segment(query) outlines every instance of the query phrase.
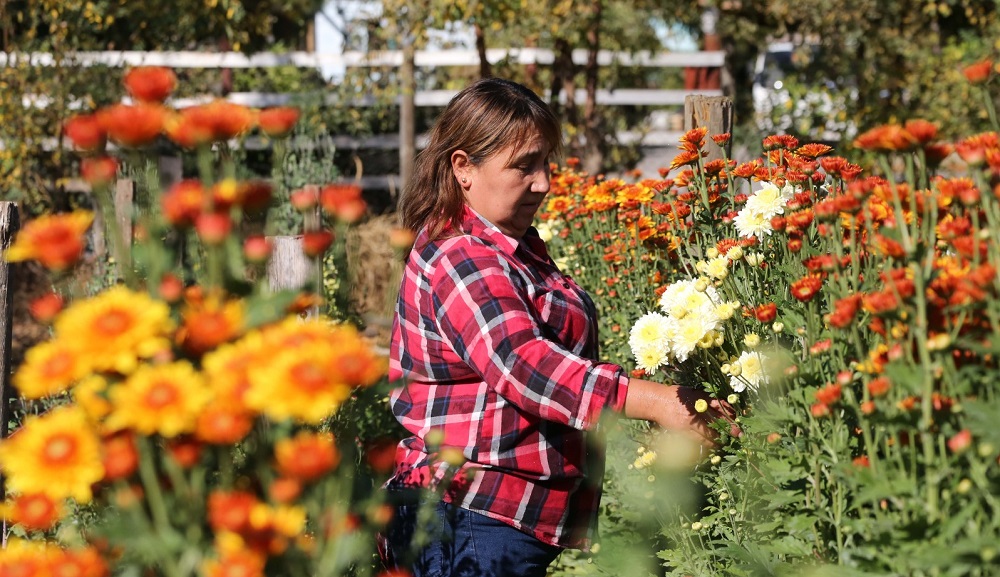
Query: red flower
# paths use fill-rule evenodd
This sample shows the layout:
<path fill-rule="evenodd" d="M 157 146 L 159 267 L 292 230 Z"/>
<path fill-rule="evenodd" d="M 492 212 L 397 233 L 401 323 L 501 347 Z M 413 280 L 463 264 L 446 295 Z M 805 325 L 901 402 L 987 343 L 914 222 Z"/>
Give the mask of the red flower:
<path fill-rule="evenodd" d="M 107 135 L 96 114 L 85 114 L 71 117 L 66 123 L 64 127 L 64 131 L 66 135 L 72 142 L 77 149 L 88 151 L 100 150 L 104 148 Z"/>
<path fill-rule="evenodd" d="M 232 226 L 232 222 L 228 214 L 222 213 L 211 212 L 199 214 L 195 219 L 195 229 L 201 241 L 207 245 L 220 245 L 230 233 Z"/>
<path fill-rule="evenodd" d="M 163 67 L 155 67 L 151 66 L 133 68 L 124 75 L 124 83 L 127 90 L 136 100 L 147 102 L 162 102 L 173 92 L 177 84 L 177 77 L 171 69 Z"/>
<path fill-rule="evenodd" d="M 291 205 L 297 210 L 301 212 L 305 212 L 313 209 L 317 204 L 319 200 L 319 187 L 316 185 L 305 185 L 305 186 L 290 193 L 289 198 Z"/>
<path fill-rule="evenodd" d="M 118 162 L 112 157 L 103 156 L 101 157 L 90 157 L 82 159 L 80 170 L 82 178 L 94 188 L 105 186 L 115 179 L 118 167 Z"/>
<path fill-rule="evenodd" d="M 909 150 L 918 144 L 917 139 L 900 125 L 896 124 L 888 124 L 875 127 L 861 134 L 854 140 L 853 145 L 859 149 L 880 152 Z"/>
<path fill-rule="evenodd" d="M 161 198 L 162 209 L 165 217 L 174 227 L 185 227 L 193 224 L 205 205 L 207 194 L 200 180 L 187 179 L 174 184 Z"/>
<path fill-rule="evenodd" d="M 269 136 L 278 138 L 287 136 L 293 129 L 300 116 L 300 112 L 298 108 L 290 107 L 276 107 L 267 109 L 261 110 L 258 117 L 258 124 L 261 130 Z"/>
<path fill-rule="evenodd" d="M 304 233 L 302 236 L 302 250 L 308 256 L 313 257 L 317 257 L 323 254 L 329 247 L 332 243 L 334 239 L 333 233 L 327 230 L 318 230 Z"/>
<path fill-rule="evenodd" d="M 798 280 L 792 283 L 791 287 L 791 292 L 793 297 L 802 302 L 807 302 L 813 299 L 821 287 L 823 282 L 821 277 L 817 275 L 809 275 Z"/>
<path fill-rule="evenodd" d="M 112 140 L 123 146 L 135 148 L 151 143 L 163 131 L 166 118 L 165 110 L 159 104 L 143 103 L 133 105 L 117 104 L 102 110 L 98 114 L 98 118 L 102 126 Z"/>
<path fill-rule="evenodd" d="M 985 83 L 991 77 L 993 66 L 993 61 L 989 59 L 985 59 L 964 67 L 962 71 L 968 82 L 974 85 Z"/>
<path fill-rule="evenodd" d="M 936 124 L 922 119 L 910 119 L 904 125 L 904 129 L 914 137 L 920 145 L 925 145 L 931 141 L 936 137 L 938 128 Z"/>
<path fill-rule="evenodd" d="M 367 205 L 362 198 L 362 190 L 360 186 L 355 184 L 334 184 L 323 187 L 320 193 L 320 202 L 324 211 L 342 221 L 349 223 L 355 222 L 361 218 L 367 209 Z"/>
<path fill-rule="evenodd" d="M 972 433 L 967 429 L 963 429 L 948 439 L 947 444 L 948 448 L 954 453 L 960 453 L 968 449 L 972 442 Z"/>
<path fill-rule="evenodd" d="M 836 383 L 831 383 L 817 390 L 814 395 L 818 402 L 828 405 L 835 403 L 841 398 L 842 390 L 841 385 Z"/>
<path fill-rule="evenodd" d="M 244 242 L 243 249 L 244 256 L 249 262 L 258 263 L 266 262 L 271 255 L 273 247 L 269 239 L 261 235 L 249 236 Z"/>
<path fill-rule="evenodd" d="M 769 323 L 775 320 L 777 309 L 776 304 L 772 302 L 773 303 L 768 303 L 757 306 L 754 310 L 754 315 L 757 320 L 763 323 Z"/>
<path fill-rule="evenodd" d="M 808 143 L 796 149 L 796 153 L 804 157 L 812 159 L 816 159 L 826 154 L 830 153 L 833 149 L 831 146 L 819 143 Z"/>
<path fill-rule="evenodd" d="M 49 323 L 62 309 L 64 305 L 64 299 L 58 294 L 54 292 L 49 292 L 41 296 L 32 300 L 29 306 L 29 310 L 33 318 L 42 323 Z"/>
<path fill-rule="evenodd" d="M 852 462 L 853 465 L 860 468 L 866 468 L 870 466 L 869 458 L 866 454 L 853 459 Z"/>
<path fill-rule="evenodd" d="M 830 411 L 829 406 L 823 403 L 815 403 L 810 407 L 810 411 L 813 417 L 818 418 L 822 418 L 830 415 Z"/>

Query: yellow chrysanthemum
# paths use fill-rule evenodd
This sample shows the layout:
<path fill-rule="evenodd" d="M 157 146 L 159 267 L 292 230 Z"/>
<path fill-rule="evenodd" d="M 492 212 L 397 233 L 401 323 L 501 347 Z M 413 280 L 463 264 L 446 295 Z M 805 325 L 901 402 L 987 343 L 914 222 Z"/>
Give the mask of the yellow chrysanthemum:
<path fill-rule="evenodd" d="M 212 399 L 212 394 L 201 376 L 189 362 L 181 361 L 156 366 L 144 365 L 134 372 L 127 380 L 111 389 L 112 412 L 107 419 L 108 426 L 113 430 L 129 428 L 146 435 L 157 434 L 169 438 L 193 430 L 198 413 Z"/>
<path fill-rule="evenodd" d="M 75 340 L 63 339 L 57 339 L 38 344 L 27 351 L 24 362 L 13 376 L 13 383 L 23 398 L 37 399 L 58 394 L 65 391 L 76 381 L 84 376 L 91 369 L 87 358 L 81 351 Z"/>
<path fill-rule="evenodd" d="M 92 298 L 77 303 L 65 310 L 55 321 L 56 335 L 71 336 L 77 342 L 94 367 L 100 370 L 113 370 L 125 374 L 135 369 L 138 359 L 151 357 L 170 348 L 169 335 L 173 328 L 168 306 L 144 293 L 133 292 L 122 286 L 115 286 Z"/>
<path fill-rule="evenodd" d="M 7 475 L 8 489 L 15 492 L 44 494 L 56 500 L 72 498 L 81 503 L 88 503 L 92 497 L 91 486 L 102 479 L 104 472 L 100 457 L 100 441 L 95 431 L 91 428 L 83 411 L 76 407 L 59 407 L 39 416 L 28 416 L 22 427 L 8 439 L 0 443 L 0 465 Z"/>

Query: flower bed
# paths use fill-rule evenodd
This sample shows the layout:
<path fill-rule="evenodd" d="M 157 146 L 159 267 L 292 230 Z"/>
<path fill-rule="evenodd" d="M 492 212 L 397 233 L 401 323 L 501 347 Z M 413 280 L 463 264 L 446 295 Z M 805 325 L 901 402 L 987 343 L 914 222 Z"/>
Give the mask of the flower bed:
<path fill-rule="evenodd" d="M 562 265 L 597 296 L 603 317 L 605 355 L 634 368 L 634 374 L 705 388 L 739 408 L 742 437 L 732 439 L 720 425 L 721 447 L 708 461 L 688 461 L 680 438 L 639 430 L 645 444 L 631 468 L 649 474 L 647 487 L 619 486 L 614 490 L 657 495 L 646 508 L 663 536 L 659 556 L 671 575 L 746 575 L 801 574 L 802 566 L 830 564 L 873 574 L 995 575 L 1000 528 L 995 509 L 1000 492 L 1000 438 L 994 425 L 1000 418 L 996 379 L 1000 309 L 997 272 L 1000 261 L 1000 145 L 989 87 L 996 71 L 988 62 L 984 74 L 969 79 L 982 84 L 992 127 L 952 143 L 938 141 L 935 125 L 916 119 L 872 129 L 855 139 L 866 168 L 849 161 L 824 144 L 802 144 L 786 134 L 764 138 L 762 156 L 746 162 L 704 159 L 705 130 L 688 131 L 675 161 L 676 177 L 630 181 L 589 177 L 570 166 L 557 172 L 542 227 Z M 684 485 L 693 465 L 700 490 L 682 499 Z"/>

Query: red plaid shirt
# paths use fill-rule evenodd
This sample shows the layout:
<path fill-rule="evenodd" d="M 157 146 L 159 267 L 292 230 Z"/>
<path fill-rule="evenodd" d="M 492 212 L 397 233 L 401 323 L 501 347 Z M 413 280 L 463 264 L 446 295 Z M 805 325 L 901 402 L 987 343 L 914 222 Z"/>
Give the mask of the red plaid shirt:
<path fill-rule="evenodd" d="M 585 292 L 555 266 L 533 228 L 520 240 L 505 235 L 467 207 L 460 232 L 446 230 L 445 237 L 428 243 L 426 230 L 420 233 L 406 265 L 395 316 L 390 351 L 390 379 L 405 379 L 390 397 L 393 414 L 413 436 L 399 443 L 391 487 L 445 487 L 444 500 L 505 522 L 547 543 L 565 547 L 589 548 L 596 519 L 605 459 L 599 443 L 588 441 L 603 409 L 622 410 L 629 380 L 620 366 L 593 360 L 598 352 L 596 308 Z M 441 446 L 460 450 L 466 460 L 460 467 L 448 466 L 424 440 L 435 430 Z"/>

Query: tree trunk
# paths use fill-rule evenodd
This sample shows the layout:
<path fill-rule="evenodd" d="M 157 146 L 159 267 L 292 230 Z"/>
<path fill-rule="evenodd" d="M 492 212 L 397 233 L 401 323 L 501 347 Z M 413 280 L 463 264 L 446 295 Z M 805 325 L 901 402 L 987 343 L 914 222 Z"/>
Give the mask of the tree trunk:
<path fill-rule="evenodd" d="M 588 53 L 585 69 L 585 82 L 586 98 L 584 110 L 584 124 L 583 128 L 584 144 L 582 161 L 584 169 L 591 174 L 598 174 L 603 164 L 602 137 L 600 128 L 601 120 L 596 101 L 599 68 L 598 59 L 598 54 L 600 47 L 600 28 L 602 16 L 602 0 L 594 0 L 591 17 L 586 33 L 586 37 Z"/>
<path fill-rule="evenodd" d="M 550 94 L 551 105 L 554 112 L 561 117 L 564 123 L 572 127 L 578 127 L 578 116 L 575 98 L 576 87 L 575 82 L 575 66 L 572 59 L 572 47 L 566 39 L 560 38 L 555 41 L 555 56 L 553 64 L 552 84 Z M 572 156 L 579 156 L 579 144 L 576 138 L 571 136 L 567 146 L 567 153 Z M 561 105 L 559 99 L 560 93 L 564 94 L 565 104 Z"/>
<path fill-rule="evenodd" d="M 480 78 L 488 78 L 492 76 L 491 66 L 487 58 L 485 36 L 482 28 L 478 23 L 474 25 L 475 37 L 475 42 L 480 64 Z"/>

